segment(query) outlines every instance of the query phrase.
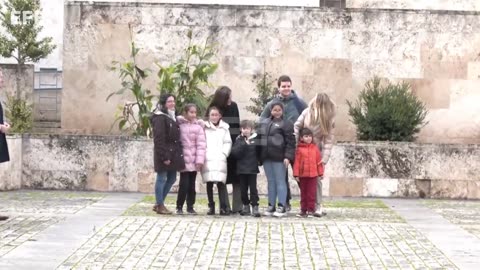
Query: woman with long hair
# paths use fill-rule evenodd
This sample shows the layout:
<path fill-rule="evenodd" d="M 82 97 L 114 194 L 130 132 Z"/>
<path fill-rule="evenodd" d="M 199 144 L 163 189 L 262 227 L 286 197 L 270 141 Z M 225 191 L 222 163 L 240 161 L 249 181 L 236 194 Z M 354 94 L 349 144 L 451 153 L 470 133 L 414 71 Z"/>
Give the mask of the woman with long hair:
<path fill-rule="evenodd" d="M 309 128 L 313 133 L 313 141 L 319 148 L 321 152 L 323 165 L 327 165 L 334 141 L 334 130 L 335 124 L 334 119 L 336 111 L 335 104 L 326 93 L 318 93 L 309 103 L 307 108 L 304 110 L 295 123 L 294 128 L 295 137 L 298 143 L 299 137 L 299 133 L 302 128 Z M 316 215 L 325 215 L 326 213 L 322 206 L 322 179 L 317 180 L 316 207 Z"/>
<path fill-rule="evenodd" d="M 182 171 L 185 167 L 185 162 L 183 156 L 183 150 L 181 140 L 181 135 L 180 128 L 176 120 L 175 107 L 175 97 L 170 94 L 163 94 L 160 98 L 159 103 L 151 118 L 153 130 L 154 144 L 154 167 L 157 174 L 155 186 L 155 193 L 156 203 L 153 210 L 159 214 L 172 214 L 165 206 L 164 202 L 166 197 L 176 180 L 177 171 Z"/>
<path fill-rule="evenodd" d="M 227 86 L 220 86 L 215 92 L 212 102 L 208 107 L 215 107 L 219 109 L 222 116 L 222 120 L 229 125 L 229 130 L 232 142 L 240 135 L 240 119 L 238 106 L 232 99 L 232 90 Z M 233 192 L 232 193 L 232 203 L 231 207 L 228 198 L 228 192 L 226 196 L 227 210 L 234 213 L 238 213 L 242 210 L 243 206 L 241 199 L 241 188 L 240 183 L 236 174 L 236 160 L 230 155 L 227 160 L 227 179 L 226 183 L 232 185 Z"/>

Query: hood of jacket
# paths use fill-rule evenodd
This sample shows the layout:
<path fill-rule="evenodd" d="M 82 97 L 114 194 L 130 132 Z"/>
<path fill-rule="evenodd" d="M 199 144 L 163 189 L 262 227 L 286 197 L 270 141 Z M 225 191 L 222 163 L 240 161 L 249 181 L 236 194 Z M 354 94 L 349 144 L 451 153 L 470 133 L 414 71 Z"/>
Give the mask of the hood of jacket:
<path fill-rule="evenodd" d="M 184 124 L 188 123 L 195 124 L 200 124 L 198 119 L 193 120 L 195 121 L 191 121 L 187 120 L 184 116 L 178 116 L 176 117 L 178 124 Z"/>
<path fill-rule="evenodd" d="M 213 129 L 222 128 L 227 130 L 228 132 L 229 128 L 229 125 L 225 122 L 222 120 L 221 119 L 218 126 L 216 126 L 212 123 L 210 121 L 206 121 L 204 122 L 205 128 L 209 128 Z"/>

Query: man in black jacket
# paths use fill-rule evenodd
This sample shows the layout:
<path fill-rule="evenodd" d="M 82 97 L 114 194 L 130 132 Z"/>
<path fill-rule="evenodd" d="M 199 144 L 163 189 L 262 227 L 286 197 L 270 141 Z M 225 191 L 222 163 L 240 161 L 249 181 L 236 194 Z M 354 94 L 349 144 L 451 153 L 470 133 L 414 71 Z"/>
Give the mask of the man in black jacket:
<path fill-rule="evenodd" d="M 0 104 L 0 163 L 6 162 L 9 161 L 9 156 L 8 147 L 5 134 L 7 133 L 10 127 L 9 123 L 4 123 L 3 118 L 3 109 L 1 103 Z M 3 74 L 1 70 L 0 71 L 0 90 L 3 86 Z M 8 219 L 8 217 L 6 216 L 1 216 L 0 214 L 0 221 Z"/>

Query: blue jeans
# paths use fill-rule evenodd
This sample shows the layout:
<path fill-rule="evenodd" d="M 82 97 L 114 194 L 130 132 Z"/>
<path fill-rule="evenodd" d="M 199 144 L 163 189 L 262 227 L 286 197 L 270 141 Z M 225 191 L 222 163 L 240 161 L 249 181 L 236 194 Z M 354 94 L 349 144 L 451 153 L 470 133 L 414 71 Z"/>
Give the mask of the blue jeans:
<path fill-rule="evenodd" d="M 269 205 L 276 206 L 277 196 L 278 198 L 278 204 L 285 206 L 287 197 L 287 186 L 285 180 L 287 169 L 283 162 L 278 162 L 267 160 L 262 163 L 267 177 L 268 187 L 268 197 Z"/>
<path fill-rule="evenodd" d="M 155 186 L 155 190 L 156 204 L 159 205 L 163 205 L 166 197 L 176 180 L 176 171 L 163 171 L 157 173 L 156 181 Z"/>

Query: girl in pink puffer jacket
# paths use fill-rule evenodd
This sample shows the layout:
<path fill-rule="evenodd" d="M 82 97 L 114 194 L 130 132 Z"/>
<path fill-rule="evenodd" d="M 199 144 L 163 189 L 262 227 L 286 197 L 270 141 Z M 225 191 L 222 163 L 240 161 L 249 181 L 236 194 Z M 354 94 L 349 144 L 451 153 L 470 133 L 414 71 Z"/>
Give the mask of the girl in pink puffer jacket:
<path fill-rule="evenodd" d="M 197 108 L 195 104 L 187 104 L 184 109 L 183 116 L 178 116 L 177 120 L 180 127 L 181 139 L 183 150 L 183 154 L 185 162 L 185 170 L 180 172 L 180 180 L 177 198 L 177 214 L 183 214 L 183 205 L 187 199 L 187 213 L 192 214 L 196 214 L 194 208 L 196 192 L 195 187 L 197 171 L 200 171 L 205 161 L 206 147 L 206 142 L 204 129 L 197 120 Z"/>

